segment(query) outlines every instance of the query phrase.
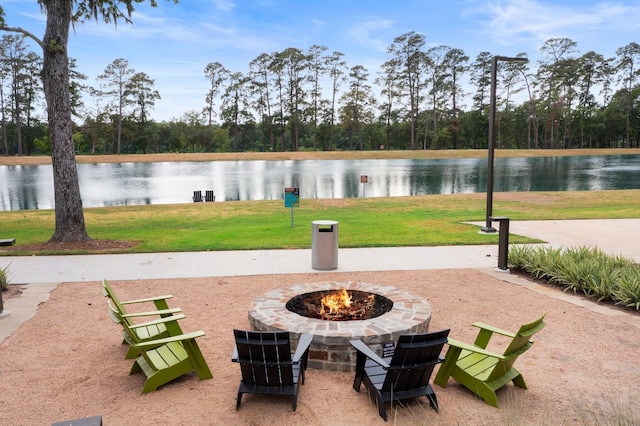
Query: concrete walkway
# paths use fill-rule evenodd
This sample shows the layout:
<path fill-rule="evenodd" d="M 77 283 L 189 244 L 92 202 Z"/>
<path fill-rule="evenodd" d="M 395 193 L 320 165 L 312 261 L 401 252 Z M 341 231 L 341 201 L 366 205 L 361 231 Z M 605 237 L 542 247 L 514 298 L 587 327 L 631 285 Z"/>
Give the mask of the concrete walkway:
<path fill-rule="evenodd" d="M 637 242 L 640 231 L 640 219 L 602 219 L 598 220 L 569 220 L 529 221 L 515 221 L 510 223 L 510 233 L 539 239 L 547 242 L 553 246 L 576 247 L 580 246 L 595 247 L 609 254 L 620 255 L 633 259 L 640 264 L 640 246 Z"/>
<path fill-rule="evenodd" d="M 10 283 L 26 285 L 21 297 L 5 301 L 3 314 L 0 320 L 0 342 L 4 341 L 23 322 L 33 317 L 39 304 L 47 300 L 50 292 L 61 282 L 148 279 L 305 273 L 324 273 L 311 268 L 311 250 L 275 250 L 94 255 L 0 257 L 0 267 L 9 266 Z M 498 245 L 460 246 L 339 249 L 338 272 L 474 268 L 485 270 L 501 279 L 527 286 L 537 291 L 544 292 L 544 287 L 534 285 L 502 271 L 496 273 Z M 621 219 L 617 220 L 532 221 L 510 222 L 510 233 L 539 239 L 552 246 L 576 247 L 581 246 L 596 247 L 608 253 L 624 255 L 640 263 L 640 245 L 635 242 L 640 232 L 640 219 Z M 619 311 L 586 302 L 587 305 L 612 315 L 620 315 Z M 632 323 L 640 328 L 640 316 L 621 313 Z M 572 301 L 578 298 L 567 295 Z"/>

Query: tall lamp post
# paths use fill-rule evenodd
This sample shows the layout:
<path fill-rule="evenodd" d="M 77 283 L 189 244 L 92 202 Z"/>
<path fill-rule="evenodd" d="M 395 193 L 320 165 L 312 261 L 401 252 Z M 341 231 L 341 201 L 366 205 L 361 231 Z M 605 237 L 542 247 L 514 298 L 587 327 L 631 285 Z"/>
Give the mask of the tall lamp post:
<path fill-rule="evenodd" d="M 492 215 L 493 195 L 494 173 L 494 160 L 495 138 L 496 102 L 496 93 L 497 67 L 498 61 L 511 62 L 517 62 L 524 63 L 528 62 L 528 58 L 497 56 L 493 56 L 491 66 L 490 106 L 489 115 L 488 140 L 488 157 L 487 180 L 487 194 L 486 217 L 485 227 L 481 228 L 481 232 L 486 233 L 495 233 L 496 229 L 492 225 L 491 217 Z"/>

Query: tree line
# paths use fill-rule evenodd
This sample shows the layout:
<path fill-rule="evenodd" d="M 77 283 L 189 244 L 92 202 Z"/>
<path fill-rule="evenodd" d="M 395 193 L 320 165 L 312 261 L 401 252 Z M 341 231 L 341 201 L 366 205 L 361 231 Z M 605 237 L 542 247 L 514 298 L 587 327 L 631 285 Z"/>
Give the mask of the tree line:
<path fill-rule="evenodd" d="M 481 52 L 472 62 L 463 50 L 443 45 L 427 48 L 425 36 L 412 31 L 396 37 L 387 49 L 387 59 L 373 77 L 363 65 L 349 66 L 341 52 L 331 51 L 325 46 L 313 45 L 305 51 L 292 47 L 277 52 L 260 54 L 248 64 L 248 73 L 233 72 L 219 62 L 207 63 L 202 72 L 208 86 L 201 110 L 184 112 L 180 118 L 159 122 L 152 119 L 154 106 L 161 96 L 149 75 L 131 68 L 127 59 L 119 58 L 108 64 L 93 86 L 87 83 L 87 77 L 77 71 L 76 60 L 69 59 L 71 108 L 74 115 L 73 138 L 77 154 L 187 152 L 486 148 L 491 77 L 491 52 Z M 640 44 L 633 42 L 617 49 L 612 59 L 592 51 L 580 55 L 576 42 L 568 38 L 551 38 L 542 45 L 537 63 L 499 62 L 497 81 L 496 146 L 511 148 L 562 148 L 639 147 L 640 128 Z M 43 58 L 28 49 L 23 34 L 10 34 L 0 39 L 0 120 L 3 155 L 49 154 L 50 149 L 47 119 L 38 115 L 45 99 L 40 74 Z"/>

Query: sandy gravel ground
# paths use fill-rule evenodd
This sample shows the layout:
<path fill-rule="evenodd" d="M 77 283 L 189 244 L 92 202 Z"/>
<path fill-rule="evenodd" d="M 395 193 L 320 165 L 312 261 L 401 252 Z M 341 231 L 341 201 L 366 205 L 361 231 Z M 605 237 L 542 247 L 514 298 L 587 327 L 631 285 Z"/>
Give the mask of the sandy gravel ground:
<path fill-rule="evenodd" d="M 343 281 L 352 280 L 393 285 L 429 299 L 433 307 L 431 330 L 451 328 L 451 337 L 470 342 L 475 336 L 473 321 L 482 321 L 511 330 L 547 311 L 547 327 L 536 336 L 536 344 L 516 362 L 530 389 L 522 390 L 509 384 L 499 392 L 500 409 L 488 406 L 451 380 L 446 388 L 436 387 L 441 412 L 432 411 L 424 399 L 408 401 L 405 405 L 391 407 L 389 423 L 398 425 L 593 424 L 615 424 L 633 424 L 640 419 L 636 401 L 640 400 L 640 329 L 618 320 L 495 278 L 477 270 L 433 270 L 404 272 L 340 273 L 142 281 L 112 281 L 113 286 L 123 299 L 173 293 L 172 306 L 180 306 L 188 317 L 181 323 L 185 332 L 201 329 L 208 334 L 198 342 L 215 377 L 202 382 L 192 373 L 144 396 L 140 393 L 144 380 L 142 375 L 128 376 L 132 361 L 123 359 L 126 349 L 121 343 L 121 332 L 108 318 L 100 283 L 62 283 L 38 309 L 37 314 L 0 345 L 0 423 L 4 425 L 46 425 L 58 421 L 101 414 L 105 425 L 368 425 L 384 423 L 364 391 L 357 393 L 351 388 L 352 374 L 308 370 L 306 383 L 301 389 L 296 413 L 291 411 L 291 399 L 245 395 L 240 411 L 235 411 L 235 397 L 240 377 L 239 366 L 229 361 L 233 346 L 232 328 L 248 328 L 247 309 L 253 298 L 269 290 L 302 282 Z"/>

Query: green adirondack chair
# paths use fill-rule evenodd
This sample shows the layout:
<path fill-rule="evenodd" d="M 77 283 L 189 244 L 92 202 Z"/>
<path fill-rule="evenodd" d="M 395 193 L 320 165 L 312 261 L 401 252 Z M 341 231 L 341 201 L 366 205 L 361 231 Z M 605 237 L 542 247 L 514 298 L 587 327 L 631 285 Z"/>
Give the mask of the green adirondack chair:
<path fill-rule="evenodd" d="M 144 372 L 147 377 L 142 393 L 150 392 L 165 384 L 194 370 L 201 380 L 210 379 L 212 375 L 197 344 L 196 339 L 205 335 L 204 331 L 199 331 L 183 334 L 178 325 L 178 321 L 186 317 L 182 314 L 178 314 L 160 318 L 146 323 L 137 324 L 130 326 L 126 323 L 116 308 L 110 304 L 109 315 L 113 321 L 122 325 L 124 332 L 125 339 L 130 346 L 138 355 L 129 374 Z M 138 339 L 138 330 L 162 324 L 166 325 L 166 329 L 171 333 L 176 333 L 164 338 L 142 341 Z"/>
<path fill-rule="evenodd" d="M 162 318 L 178 314 L 182 311 L 178 308 L 169 308 L 167 300 L 173 297 L 172 295 L 165 295 L 133 300 L 121 301 L 117 296 L 106 279 L 103 282 L 103 295 L 109 299 L 110 310 L 116 312 L 120 318 L 116 319 L 111 315 L 112 320 L 117 323 L 121 321 L 128 326 L 133 328 L 135 334 L 134 341 L 139 342 L 167 337 L 174 335 L 181 335 L 182 331 L 177 323 L 158 321 L 144 322 L 144 326 L 140 325 L 136 325 L 134 319 L 152 316 L 157 316 Z M 155 309 L 151 311 L 132 313 L 128 313 L 125 307 L 126 305 L 145 304 L 149 304 L 153 303 Z M 124 359 L 135 359 L 138 355 L 138 351 L 130 347 Z M 123 344 L 127 344 L 128 340 L 123 330 Z M 167 330 L 167 324 L 171 324 L 172 330 Z"/>
<path fill-rule="evenodd" d="M 480 329 L 475 341 L 472 345 L 449 338 L 448 342 L 449 346 L 444 362 L 441 366 L 434 380 L 435 384 L 445 387 L 450 376 L 458 382 L 482 398 L 488 404 L 498 408 L 496 391 L 507 383 L 511 381 L 519 388 L 528 389 L 520 372 L 513 367 L 517 358 L 531 347 L 533 342 L 530 338 L 536 333 L 543 329 L 545 325 L 544 320 L 546 313 L 539 318 L 529 323 L 522 325 L 516 334 L 482 323 L 472 324 Z M 486 349 L 489 342 L 495 332 L 512 339 L 502 355 Z"/>

